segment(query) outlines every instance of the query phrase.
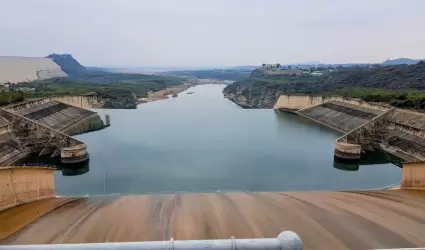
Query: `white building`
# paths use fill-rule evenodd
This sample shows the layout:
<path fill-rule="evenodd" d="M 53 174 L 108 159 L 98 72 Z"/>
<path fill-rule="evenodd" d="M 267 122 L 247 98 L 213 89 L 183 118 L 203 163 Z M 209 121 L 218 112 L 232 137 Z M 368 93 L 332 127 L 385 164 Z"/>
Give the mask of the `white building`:
<path fill-rule="evenodd" d="M 323 74 L 324 73 L 319 71 L 315 71 L 313 72 L 309 75 L 316 76 L 322 76 Z"/>

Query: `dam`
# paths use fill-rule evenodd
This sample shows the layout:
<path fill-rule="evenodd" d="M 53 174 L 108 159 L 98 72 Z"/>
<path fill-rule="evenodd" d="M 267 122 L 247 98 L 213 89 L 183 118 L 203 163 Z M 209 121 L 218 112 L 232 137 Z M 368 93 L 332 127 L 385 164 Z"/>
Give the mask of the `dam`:
<path fill-rule="evenodd" d="M 141 105 L 135 110 L 99 110 L 100 114 L 110 111 L 116 121 L 111 128 L 92 133 L 77 135 L 76 139 L 84 141 L 90 149 L 90 171 L 77 176 L 64 176 L 58 171 L 42 168 L 38 170 L 13 167 L 0 174 L 1 196 L 11 203 L 18 204 L 0 212 L 0 244 L 5 246 L 26 244 L 79 243 L 143 241 L 178 240 L 227 239 L 275 238 L 280 232 L 290 230 L 300 235 L 306 249 L 362 249 L 423 247 L 425 243 L 423 210 L 425 194 L 419 188 L 391 190 L 383 188 L 411 180 L 409 176 L 420 175 L 421 163 L 403 163 L 403 168 L 384 165 L 363 166 L 357 171 L 343 171 L 332 167 L 335 140 L 340 138 L 341 134 L 314 124 L 311 120 L 300 116 L 266 110 L 244 110 L 222 97 L 220 86 L 205 85 L 192 88 L 193 94 Z"/>
<path fill-rule="evenodd" d="M 63 163 L 75 163 L 88 160 L 88 154 L 84 143 L 69 136 L 99 129 L 104 127 L 103 121 L 100 118 L 97 113 L 84 109 L 73 106 L 57 101 L 46 98 L 27 102 L 5 106 L 0 108 L 0 149 L 0 166 L 8 166 L 15 163 L 29 155 L 36 153 L 40 155 L 51 155 L 51 157 L 61 156 Z"/>
<path fill-rule="evenodd" d="M 419 190 L 392 190 L 305 192 L 244 192 L 173 194 L 130 195 L 124 196 L 55 197 L 53 170 L 47 169 L 0 169 L 0 185 L 12 180 L 18 182 L 11 184 L 16 193 L 11 193 L 0 186 L 1 197 L 15 203 L 17 196 L 21 205 L 0 211 L 0 245 L 80 243 L 154 241 L 174 239 L 179 240 L 223 239 L 232 237 L 239 238 L 273 238 L 282 231 L 292 230 L 301 237 L 305 249 L 364 249 L 420 247 L 425 245 L 425 227 L 424 223 L 425 193 Z M 30 179 L 24 178 L 30 174 L 35 177 Z M 4 199 L 0 204 L 5 204 Z"/>

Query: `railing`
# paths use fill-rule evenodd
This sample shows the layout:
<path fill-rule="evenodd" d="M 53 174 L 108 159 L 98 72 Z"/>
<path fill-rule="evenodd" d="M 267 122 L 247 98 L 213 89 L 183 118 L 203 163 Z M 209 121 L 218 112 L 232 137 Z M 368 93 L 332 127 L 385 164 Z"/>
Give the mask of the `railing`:
<path fill-rule="evenodd" d="M 0 246 L 0 250 L 33 250 L 50 249 L 67 250 L 82 249 L 92 250 L 96 249 L 115 250 L 173 250 L 200 250 L 204 249 L 215 250 L 301 250 L 303 246 L 301 239 L 296 233 L 290 231 L 286 231 L 279 234 L 277 238 L 249 239 L 236 239 L 232 238 L 227 240 L 202 240 L 180 241 L 175 241 L 172 239 L 168 241 L 137 242 L 99 243 L 64 244 L 38 245 L 27 245 L 5 246 Z"/>

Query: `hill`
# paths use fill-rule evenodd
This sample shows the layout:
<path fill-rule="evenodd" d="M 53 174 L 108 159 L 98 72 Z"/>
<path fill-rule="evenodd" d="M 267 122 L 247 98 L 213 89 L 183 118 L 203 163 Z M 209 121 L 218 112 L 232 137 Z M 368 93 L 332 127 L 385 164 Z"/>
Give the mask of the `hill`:
<path fill-rule="evenodd" d="M 56 54 L 54 53 L 49 55 L 45 58 L 48 58 L 52 59 L 55 63 L 59 65 L 63 71 L 67 73 L 69 77 L 80 76 L 86 73 L 87 73 L 87 69 L 83 66 L 75 59 L 69 54 Z"/>
<path fill-rule="evenodd" d="M 236 66 L 231 68 L 231 69 L 240 70 L 251 70 L 251 71 L 256 69 L 257 68 L 261 66 L 255 66 L 247 65 L 245 66 Z"/>
<path fill-rule="evenodd" d="M 250 74 L 252 70 L 250 68 L 249 70 L 243 69 L 235 69 L 231 68 L 233 69 L 222 69 L 200 70 L 190 70 L 176 71 L 172 71 L 162 72 L 161 75 L 167 75 L 185 77 L 194 77 L 202 79 L 208 79 L 225 80 L 236 81 L 246 79 Z"/>
<path fill-rule="evenodd" d="M 413 65 L 384 66 L 340 68 L 333 72 L 325 72 L 322 76 L 300 75 L 283 76 L 279 75 L 272 75 L 265 76 L 256 70 L 247 79 L 233 83 L 225 88 L 223 92 L 230 99 L 243 106 L 249 108 L 271 108 L 280 94 L 303 94 L 320 95 L 335 94 L 363 99 L 369 101 L 387 102 L 395 106 L 421 109 L 425 109 L 425 62 L 422 61 Z"/>
<path fill-rule="evenodd" d="M 421 60 L 417 60 L 408 58 L 399 58 L 395 59 L 391 59 L 385 61 L 380 65 L 387 65 L 385 66 L 392 65 L 400 65 L 405 64 L 409 65 L 418 63 Z"/>
<path fill-rule="evenodd" d="M 64 73 L 61 76 L 67 76 L 67 72 L 69 77 L 43 78 L 45 79 L 33 78 L 28 82 L 21 82 L 17 85 L 9 88 L 12 93 L 22 89 L 34 89 L 30 97 L 40 97 L 64 95 L 77 95 L 95 92 L 100 96 L 110 101 L 111 105 L 106 106 L 109 108 L 135 108 L 139 98 L 147 97 L 150 91 L 158 91 L 172 86 L 184 84 L 182 79 L 176 77 L 138 74 L 115 73 L 94 69 L 88 69 L 82 65 L 74 58 L 68 54 L 53 54 L 41 59 L 47 61 L 56 66 L 57 69 Z M 20 94 L 15 96 L 10 97 L 10 94 L 4 93 L 0 93 L 0 106 L 2 99 L 11 102 L 18 101 L 22 99 Z"/>

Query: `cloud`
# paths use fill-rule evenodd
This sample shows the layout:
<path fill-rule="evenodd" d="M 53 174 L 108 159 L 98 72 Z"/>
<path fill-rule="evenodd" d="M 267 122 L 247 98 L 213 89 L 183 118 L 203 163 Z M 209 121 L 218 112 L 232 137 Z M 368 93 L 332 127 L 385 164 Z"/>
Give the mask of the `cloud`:
<path fill-rule="evenodd" d="M 0 0 L 0 33 L 2 37 L 0 48 L 0 55 L 44 56 L 52 52 L 62 52 L 71 53 L 85 65 L 103 66 L 216 66 L 259 64 L 266 62 L 294 63 L 301 61 L 319 61 L 339 63 L 350 62 L 377 62 L 388 58 L 399 57 L 425 58 L 425 33 L 421 32 L 425 17 L 420 11 L 425 9 L 425 1 L 419 0 L 363 0 L 351 1 L 323 0 L 319 1 L 311 0 L 292 1 L 280 0 L 261 1 L 247 0 L 159 0 L 155 1 L 137 0 L 86 0 L 39 0 L 35 1 L 19 0 Z"/>

